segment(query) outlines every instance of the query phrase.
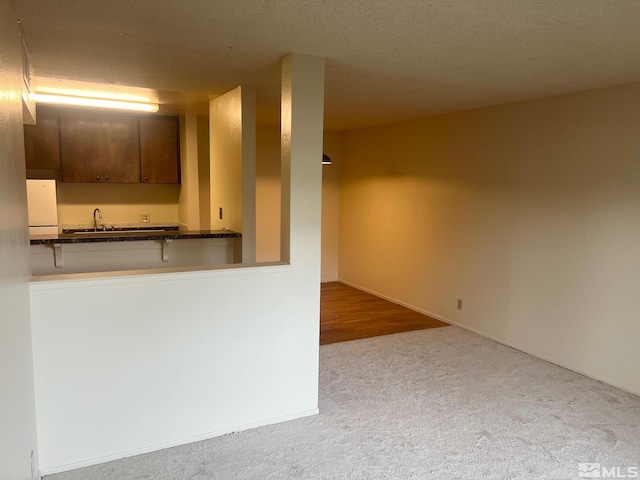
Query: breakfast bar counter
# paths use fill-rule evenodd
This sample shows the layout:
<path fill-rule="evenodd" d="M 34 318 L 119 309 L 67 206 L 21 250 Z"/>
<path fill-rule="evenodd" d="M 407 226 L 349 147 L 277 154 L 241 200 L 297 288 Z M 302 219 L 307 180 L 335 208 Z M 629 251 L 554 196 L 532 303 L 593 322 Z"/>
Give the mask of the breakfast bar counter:
<path fill-rule="evenodd" d="M 163 268 L 227 265 L 241 262 L 241 233 L 229 230 L 190 230 L 174 228 L 150 228 L 128 229 L 82 229 L 56 234 L 30 236 L 31 251 L 30 258 L 32 276 L 53 275 L 72 273 L 85 273 Z"/>
<path fill-rule="evenodd" d="M 80 243 L 101 242 L 135 241 L 156 240 L 166 240 L 210 238 L 237 238 L 241 237 L 241 233 L 229 230 L 176 230 L 151 229 L 147 230 L 104 230 L 92 231 L 86 230 L 68 233 L 46 235 L 30 236 L 30 245 L 38 245 Z"/>

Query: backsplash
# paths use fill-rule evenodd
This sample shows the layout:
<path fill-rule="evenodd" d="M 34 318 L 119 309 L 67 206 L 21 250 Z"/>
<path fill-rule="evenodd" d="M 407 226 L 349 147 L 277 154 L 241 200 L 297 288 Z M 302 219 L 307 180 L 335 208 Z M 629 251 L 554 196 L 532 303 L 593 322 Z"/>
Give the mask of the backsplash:
<path fill-rule="evenodd" d="M 58 220 L 62 228 L 93 228 L 93 213 L 95 208 L 99 208 L 103 214 L 99 224 L 127 227 L 150 226 L 169 226 L 178 224 L 178 201 L 180 185 L 114 184 L 82 184 L 58 183 L 57 187 L 58 207 Z M 150 222 L 141 222 L 141 214 L 147 214 Z"/>
<path fill-rule="evenodd" d="M 154 228 L 163 227 L 180 227 L 180 224 L 176 222 L 157 222 L 141 223 L 105 222 L 99 219 L 97 223 L 100 230 L 103 224 L 107 230 L 114 229 L 134 229 Z M 79 223 L 75 224 L 61 224 L 61 230 L 78 230 L 93 229 L 94 227 L 93 223 Z"/>

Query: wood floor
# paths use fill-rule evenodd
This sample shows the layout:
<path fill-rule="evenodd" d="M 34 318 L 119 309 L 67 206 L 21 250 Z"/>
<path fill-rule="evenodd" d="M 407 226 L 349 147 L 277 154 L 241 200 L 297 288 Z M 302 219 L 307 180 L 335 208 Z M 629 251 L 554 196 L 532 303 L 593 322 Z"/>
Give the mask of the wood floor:
<path fill-rule="evenodd" d="M 448 326 L 448 324 L 338 282 L 321 283 L 320 345 L 408 331 Z"/>

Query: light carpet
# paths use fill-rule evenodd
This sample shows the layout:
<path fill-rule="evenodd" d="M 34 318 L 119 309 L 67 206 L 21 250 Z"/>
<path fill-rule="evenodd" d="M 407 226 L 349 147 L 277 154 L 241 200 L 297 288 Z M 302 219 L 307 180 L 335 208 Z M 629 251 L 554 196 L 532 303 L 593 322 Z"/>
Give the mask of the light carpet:
<path fill-rule="evenodd" d="M 627 473 L 640 465 L 640 398 L 452 326 L 322 346 L 320 350 L 320 415 L 264 427 L 47 477 L 46 480 L 159 479 L 219 480 L 318 479 L 576 479 L 580 462 L 601 463 L 601 467 Z"/>

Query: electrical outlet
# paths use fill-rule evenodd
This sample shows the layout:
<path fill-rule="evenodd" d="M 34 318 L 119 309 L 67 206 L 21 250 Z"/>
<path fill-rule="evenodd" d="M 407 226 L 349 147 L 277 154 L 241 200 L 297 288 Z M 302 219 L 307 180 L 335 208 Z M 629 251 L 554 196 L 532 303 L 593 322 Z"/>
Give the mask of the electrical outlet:
<path fill-rule="evenodd" d="M 462 299 L 457 299 L 457 308 L 458 310 L 462 310 L 463 308 L 463 303 Z"/>
<path fill-rule="evenodd" d="M 140 223 L 149 223 L 150 221 L 150 217 L 149 213 L 141 213 L 139 216 Z"/>

